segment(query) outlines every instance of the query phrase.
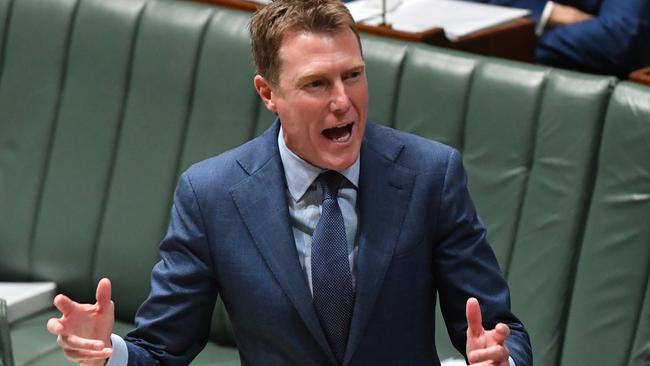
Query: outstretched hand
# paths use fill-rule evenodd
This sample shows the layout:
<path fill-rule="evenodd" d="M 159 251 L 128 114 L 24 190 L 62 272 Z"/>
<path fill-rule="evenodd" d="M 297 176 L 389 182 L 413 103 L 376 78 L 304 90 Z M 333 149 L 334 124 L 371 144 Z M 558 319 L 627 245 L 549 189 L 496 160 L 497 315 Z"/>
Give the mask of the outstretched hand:
<path fill-rule="evenodd" d="M 505 341 L 509 335 L 510 331 L 508 326 L 502 323 L 497 324 L 493 330 L 484 330 L 482 323 L 482 315 L 478 300 L 474 298 L 470 298 L 467 302 L 466 307 L 466 317 L 468 322 L 466 352 L 470 365 L 485 366 L 509 366 L 509 352 L 505 344 Z"/>
<path fill-rule="evenodd" d="M 61 294 L 57 295 L 54 300 L 54 305 L 63 315 L 59 318 L 50 318 L 47 324 L 48 331 L 57 336 L 57 342 L 64 352 L 67 358 L 81 365 L 87 366 L 104 365 L 105 361 L 112 353 L 112 347 L 110 339 L 114 324 L 114 305 L 111 299 L 111 282 L 105 278 L 99 281 L 96 292 L 96 304 L 80 304 Z"/>

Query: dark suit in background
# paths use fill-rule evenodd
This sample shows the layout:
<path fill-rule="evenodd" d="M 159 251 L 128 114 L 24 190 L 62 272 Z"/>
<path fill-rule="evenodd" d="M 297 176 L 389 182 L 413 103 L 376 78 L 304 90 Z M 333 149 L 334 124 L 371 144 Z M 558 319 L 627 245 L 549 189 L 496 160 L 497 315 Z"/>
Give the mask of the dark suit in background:
<path fill-rule="evenodd" d="M 617 75 L 624 78 L 633 70 L 650 65 L 650 1 L 646 0 L 564 0 L 555 2 L 574 7 L 595 17 L 591 20 L 574 24 L 546 29 L 539 38 L 536 53 L 536 61 L 542 64 L 588 72 Z M 529 9 L 533 20 L 538 22 L 547 1 L 543 0 L 475 0 L 479 2 Z"/>
<path fill-rule="evenodd" d="M 152 276 L 152 292 L 136 316 L 137 329 L 128 335 L 129 365 L 152 365 L 154 357 L 166 365 L 186 365 L 202 348 L 208 337 L 209 319 L 217 294 L 221 296 L 230 314 L 242 361 L 246 365 L 332 365 L 334 359 L 315 313 L 309 288 L 299 262 L 288 214 L 285 177 L 277 143 L 279 127 L 278 122 L 260 137 L 238 148 L 192 166 L 181 178 L 176 191 L 169 230 L 161 246 L 162 261 L 155 267 Z M 355 306 L 344 365 L 438 365 L 434 336 L 436 290 L 440 295 L 441 307 L 454 343 L 461 350 L 465 349 L 465 303 L 469 297 L 477 297 L 482 306 L 484 324 L 492 329 L 499 321 L 508 324 L 512 332 L 506 343 L 517 366 L 533 365 L 527 332 L 509 310 L 509 293 L 466 188 L 466 178 L 459 154 L 450 148 L 432 141 L 368 123 L 360 154 L 361 164 L 358 201 L 359 225 Z"/>

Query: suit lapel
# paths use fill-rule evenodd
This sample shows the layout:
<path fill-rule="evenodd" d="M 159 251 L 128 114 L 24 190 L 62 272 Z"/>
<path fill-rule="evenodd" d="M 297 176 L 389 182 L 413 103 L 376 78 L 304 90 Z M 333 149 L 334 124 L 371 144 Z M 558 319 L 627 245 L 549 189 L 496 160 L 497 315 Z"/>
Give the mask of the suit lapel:
<path fill-rule="evenodd" d="M 333 363 L 334 358 L 313 308 L 311 294 L 298 258 L 288 212 L 285 177 L 277 146 L 278 122 L 265 133 L 260 144 L 245 158 L 237 161 L 248 174 L 248 178 L 231 189 L 231 194 L 238 210 L 250 233 L 256 246 L 278 283 L 295 307 L 309 330 Z"/>
<path fill-rule="evenodd" d="M 357 275 L 355 304 L 344 364 L 348 364 L 364 333 L 375 303 L 383 283 L 385 274 L 389 266 L 400 232 L 410 197 L 415 176 L 411 171 L 397 164 L 396 160 L 405 145 L 393 138 L 373 134 L 374 129 L 369 124 L 361 154 L 361 171 L 359 185 L 359 251 L 356 263 Z"/>

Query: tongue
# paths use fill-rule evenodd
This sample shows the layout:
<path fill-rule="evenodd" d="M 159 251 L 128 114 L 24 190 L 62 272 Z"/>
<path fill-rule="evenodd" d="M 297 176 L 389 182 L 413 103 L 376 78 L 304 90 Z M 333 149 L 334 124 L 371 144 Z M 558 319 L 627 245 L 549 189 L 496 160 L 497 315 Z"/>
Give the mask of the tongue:
<path fill-rule="evenodd" d="M 345 139 L 349 134 L 349 130 L 348 126 L 343 126 L 345 127 L 332 128 L 324 130 L 323 133 L 326 137 L 330 139 L 335 141 Z"/>

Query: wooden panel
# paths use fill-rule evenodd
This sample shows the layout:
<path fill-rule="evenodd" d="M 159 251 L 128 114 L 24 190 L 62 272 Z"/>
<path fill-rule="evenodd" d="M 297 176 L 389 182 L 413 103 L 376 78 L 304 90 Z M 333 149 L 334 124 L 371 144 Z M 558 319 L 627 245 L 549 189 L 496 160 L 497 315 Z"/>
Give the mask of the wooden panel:
<path fill-rule="evenodd" d="M 536 37 L 534 31 L 534 22 L 526 18 L 520 18 L 520 19 L 498 26 L 470 34 L 455 41 L 450 41 L 448 45 L 442 44 L 437 45 L 483 55 L 533 63 L 536 44 Z"/>
<path fill-rule="evenodd" d="M 421 32 L 405 32 L 392 29 L 388 26 L 372 26 L 359 23 L 356 27 L 362 32 L 387 37 L 416 42 L 421 42 L 437 46 L 465 51 L 478 54 L 528 62 L 534 62 L 534 50 L 536 46 L 536 38 L 534 32 L 534 21 L 522 18 L 514 21 L 471 34 L 454 41 L 447 39 L 442 28 L 434 28 Z M 229 7 L 251 11 L 254 11 L 264 5 L 246 0 L 194 0 L 204 3 Z"/>

